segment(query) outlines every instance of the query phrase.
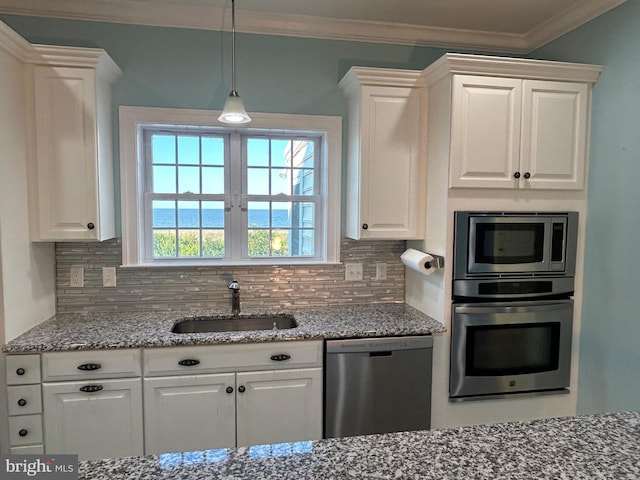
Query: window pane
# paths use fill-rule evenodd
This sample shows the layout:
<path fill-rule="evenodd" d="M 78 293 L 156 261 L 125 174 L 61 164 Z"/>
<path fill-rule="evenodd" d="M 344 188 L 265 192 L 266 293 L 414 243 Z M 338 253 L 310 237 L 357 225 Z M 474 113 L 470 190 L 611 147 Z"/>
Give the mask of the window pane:
<path fill-rule="evenodd" d="M 291 194 L 290 181 L 290 176 L 291 170 L 289 169 L 280 168 L 276 169 L 271 169 L 271 183 L 272 187 L 271 194 L 273 195 L 282 194 L 289 195 Z"/>
<path fill-rule="evenodd" d="M 200 167 L 178 167 L 178 193 L 200 193 Z"/>
<path fill-rule="evenodd" d="M 198 228 L 200 225 L 200 219 L 199 202 L 195 201 L 178 201 L 178 227 L 182 228 L 189 227 L 193 227 Z"/>
<path fill-rule="evenodd" d="M 250 257 L 270 256 L 269 233 L 269 229 L 265 230 L 249 230 L 248 235 L 248 253 Z"/>
<path fill-rule="evenodd" d="M 293 172 L 294 180 L 293 185 L 294 194 L 299 195 L 314 195 L 314 171 L 309 169 L 294 169 Z"/>
<path fill-rule="evenodd" d="M 153 193 L 176 193 L 176 168 L 172 166 L 153 166 Z"/>
<path fill-rule="evenodd" d="M 247 177 L 247 184 L 248 194 L 255 195 L 269 195 L 269 169 L 261 168 L 248 168 Z"/>
<path fill-rule="evenodd" d="M 178 136 L 178 163 L 183 164 L 191 164 L 198 165 L 200 162 L 199 141 L 199 137 L 195 136 Z"/>
<path fill-rule="evenodd" d="M 192 229 L 180 229 L 178 232 L 178 257 L 200 257 L 200 231 Z"/>
<path fill-rule="evenodd" d="M 176 234 L 175 230 L 153 230 L 153 254 L 154 258 L 172 257 L 176 257 Z"/>
<path fill-rule="evenodd" d="M 271 215 L 273 227 L 286 227 L 291 228 L 291 218 L 290 214 L 291 204 L 290 202 L 273 202 Z"/>
<path fill-rule="evenodd" d="M 268 202 L 248 202 L 248 228 L 269 228 L 269 223 L 270 217 L 269 204 Z"/>
<path fill-rule="evenodd" d="M 152 201 L 152 228 L 176 227 L 176 205 L 174 201 Z"/>
<path fill-rule="evenodd" d="M 202 193 L 207 194 L 224 194 L 224 167 L 202 167 Z"/>
<path fill-rule="evenodd" d="M 251 138 L 247 140 L 247 166 L 269 166 L 269 139 L 261 139 Z"/>
<path fill-rule="evenodd" d="M 202 230 L 202 256 L 207 257 L 224 257 L 225 253 L 224 246 L 224 230 Z"/>
<path fill-rule="evenodd" d="M 272 155 L 271 162 L 271 167 L 283 167 L 290 166 L 292 151 L 293 146 L 291 140 L 272 140 L 271 155 Z"/>
<path fill-rule="evenodd" d="M 175 164 L 175 135 L 153 134 L 151 138 L 152 148 L 152 162 L 156 164 Z"/>
<path fill-rule="evenodd" d="M 301 141 L 301 143 L 304 143 L 305 150 L 303 155 L 303 161 L 301 165 L 295 165 L 298 166 L 302 166 L 306 168 L 314 168 L 314 152 L 315 142 L 311 141 L 307 141 Z"/>
<path fill-rule="evenodd" d="M 224 139 L 217 137 L 201 137 L 202 159 L 202 165 L 218 165 L 220 166 L 224 165 Z"/>
<path fill-rule="evenodd" d="M 224 228 L 224 202 L 202 202 L 202 228 Z"/>
<path fill-rule="evenodd" d="M 271 241 L 271 255 L 276 256 L 289 256 L 289 236 L 290 230 L 278 230 L 272 232 Z"/>

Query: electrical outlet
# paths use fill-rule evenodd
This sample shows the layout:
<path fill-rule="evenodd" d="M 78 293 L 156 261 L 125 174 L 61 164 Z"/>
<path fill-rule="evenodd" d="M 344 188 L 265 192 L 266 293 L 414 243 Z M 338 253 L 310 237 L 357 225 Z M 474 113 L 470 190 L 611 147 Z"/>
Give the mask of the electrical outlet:
<path fill-rule="evenodd" d="M 103 287 L 116 287 L 116 271 L 115 267 L 102 267 L 103 283 Z"/>
<path fill-rule="evenodd" d="M 363 278 L 363 268 L 362 263 L 345 263 L 345 281 L 361 281 Z"/>
<path fill-rule="evenodd" d="M 84 267 L 70 267 L 70 287 L 84 287 Z"/>
<path fill-rule="evenodd" d="M 379 262 L 377 263 L 376 264 L 376 275 L 375 279 L 378 280 L 383 280 L 387 279 L 387 264 L 385 263 Z"/>

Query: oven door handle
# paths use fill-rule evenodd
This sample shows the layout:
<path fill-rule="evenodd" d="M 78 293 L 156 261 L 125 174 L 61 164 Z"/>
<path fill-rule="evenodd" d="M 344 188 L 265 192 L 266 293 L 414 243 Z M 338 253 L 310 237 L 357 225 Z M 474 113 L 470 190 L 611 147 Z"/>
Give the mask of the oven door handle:
<path fill-rule="evenodd" d="M 549 301 L 531 302 L 521 303 L 517 302 L 509 303 L 493 303 L 470 305 L 454 305 L 454 312 L 460 314 L 483 314 L 499 312 L 511 313 L 522 312 L 537 312 L 552 311 L 566 309 L 568 305 L 572 304 L 574 300 L 568 299 L 567 300 L 555 301 L 547 302 Z"/>

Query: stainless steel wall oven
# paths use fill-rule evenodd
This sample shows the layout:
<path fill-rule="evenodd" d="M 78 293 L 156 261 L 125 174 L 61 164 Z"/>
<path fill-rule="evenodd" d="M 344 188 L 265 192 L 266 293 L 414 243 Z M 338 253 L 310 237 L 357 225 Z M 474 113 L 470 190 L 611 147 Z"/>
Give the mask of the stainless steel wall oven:
<path fill-rule="evenodd" d="M 578 214 L 574 212 L 559 213 L 455 212 L 453 296 L 451 339 L 450 400 L 476 399 L 519 393 L 567 391 L 570 379 L 573 299 Z"/>

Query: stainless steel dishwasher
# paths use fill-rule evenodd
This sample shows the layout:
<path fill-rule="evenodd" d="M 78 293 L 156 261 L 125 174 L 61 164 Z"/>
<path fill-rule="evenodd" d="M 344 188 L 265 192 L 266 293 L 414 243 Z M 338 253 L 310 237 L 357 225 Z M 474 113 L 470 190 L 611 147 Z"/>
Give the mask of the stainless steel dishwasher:
<path fill-rule="evenodd" d="M 403 337 L 383 337 L 326 341 L 325 366 L 325 409 L 324 428 L 325 438 L 426 429 L 430 427 L 432 359 L 433 340 L 431 336 L 407 336 Z"/>

